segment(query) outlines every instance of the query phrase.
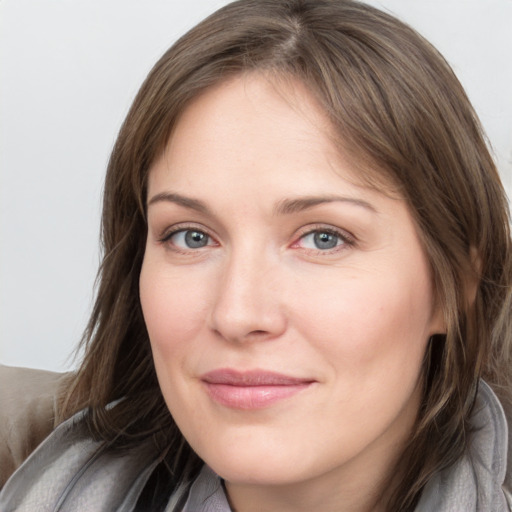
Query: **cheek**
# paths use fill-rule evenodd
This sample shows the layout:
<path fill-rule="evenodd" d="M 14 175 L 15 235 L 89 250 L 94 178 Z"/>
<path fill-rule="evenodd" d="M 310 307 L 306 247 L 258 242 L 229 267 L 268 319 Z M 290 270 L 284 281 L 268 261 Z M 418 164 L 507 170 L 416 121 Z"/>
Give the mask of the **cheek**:
<path fill-rule="evenodd" d="M 207 299 L 205 295 L 208 291 L 207 280 L 191 276 L 189 272 L 175 271 L 148 258 L 143 263 L 140 278 L 140 297 L 142 309 L 152 348 L 156 362 L 159 357 L 167 359 L 176 354 L 193 339 L 204 323 L 207 311 Z"/>
<path fill-rule="evenodd" d="M 339 280 L 328 277 L 315 280 L 315 287 L 308 288 L 308 292 L 296 294 L 298 302 L 296 309 L 304 313 L 296 318 L 301 330 L 308 339 L 314 340 L 318 348 L 326 355 L 332 366 L 339 365 L 346 372 L 362 378 L 387 372 L 420 365 L 428 339 L 431 334 L 432 294 L 427 272 L 393 273 L 380 270 L 373 273 L 360 273 L 354 278 L 340 273 Z"/>

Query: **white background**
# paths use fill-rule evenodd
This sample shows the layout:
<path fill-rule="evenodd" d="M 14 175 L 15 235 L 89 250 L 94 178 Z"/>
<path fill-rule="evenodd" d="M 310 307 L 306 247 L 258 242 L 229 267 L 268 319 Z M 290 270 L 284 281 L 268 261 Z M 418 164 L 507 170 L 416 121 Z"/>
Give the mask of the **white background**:
<path fill-rule="evenodd" d="M 225 1 L 204 0 L 0 0 L 0 363 L 60 370 L 73 368 L 75 364 L 69 357 L 80 337 L 91 307 L 96 270 L 99 262 L 98 239 L 102 181 L 108 157 L 120 125 L 139 86 L 152 65 L 176 38 Z M 439 48 L 457 72 L 481 118 L 491 141 L 507 191 L 512 188 L 512 0 L 383 0 L 369 2 L 396 14 L 419 30 Z"/>

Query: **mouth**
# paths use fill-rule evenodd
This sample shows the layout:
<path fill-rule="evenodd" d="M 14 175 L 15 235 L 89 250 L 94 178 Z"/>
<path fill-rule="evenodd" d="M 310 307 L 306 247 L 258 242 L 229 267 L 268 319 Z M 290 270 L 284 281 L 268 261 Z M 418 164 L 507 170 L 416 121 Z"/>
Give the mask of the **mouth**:
<path fill-rule="evenodd" d="M 200 377 L 210 398 L 221 405 L 231 408 L 247 410 L 264 408 L 291 397 L 306 389 L 313 384 L 315 380 L 294 377 L 269 371 L 255 370 L 241 372 L 233 369 L 220 369 L 206 373 Z"/>

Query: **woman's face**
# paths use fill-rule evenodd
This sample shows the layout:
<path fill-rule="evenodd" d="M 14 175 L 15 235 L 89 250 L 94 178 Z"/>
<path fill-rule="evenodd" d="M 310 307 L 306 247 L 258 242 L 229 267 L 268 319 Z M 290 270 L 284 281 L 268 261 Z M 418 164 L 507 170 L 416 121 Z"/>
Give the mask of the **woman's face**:
<path fill-rule="evenodd" d="M 237 491 L 270 486 L 345 483 L 356 480 L 377 481 L 385 475 L 409 434 L 418 408 L 421 366 L 429 336 L 443 329 L 440 312 L 435 309 L 430 269 L 405 201 L 364 186 L 329 138 L 329 124 L 307 91 L 298 82 L 277 88 L 259 74 L 253 74 L 222 83 L 194 100 L 183 113 L 166 149 L 150 170 L 148 190 L 148 237 L 140 281 L 140 295 L 160 385 L 167 404 L 181 431 L 199 456 L 227 481 L 228 490 L 236 502 Z"/>

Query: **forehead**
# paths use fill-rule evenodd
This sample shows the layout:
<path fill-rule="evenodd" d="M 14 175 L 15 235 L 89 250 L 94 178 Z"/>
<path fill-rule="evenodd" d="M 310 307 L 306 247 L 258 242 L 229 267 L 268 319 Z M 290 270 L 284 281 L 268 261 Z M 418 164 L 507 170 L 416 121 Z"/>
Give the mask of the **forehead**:
<path fill-rule="evenodd" d="M 149 189 L 154 188 L 157 173 L 170 172 L 168 179 L 189 184 L 206 173 L 211 180 L 219 171 L 219 164 L 224 172 L 219 178 L 245 170 L 247 179 L 256 179 L 255 186 L 259 184 L 257 178 L 265 169 L 272 168 L 274 180 L 287 179 L 284 170 L 294 165 L 304 173 L 309 174 L 326 177 L 326 170 L 332 175 L 333 184 L 341 178 L 357 187 L 371 188 L 389 194 L 393 188 L 388 178 L 374 165 L 370 165 L 355 151 L 347 150 L 343 140 L 319 102 L 302 82 L 291 77 L 259 72 L 252 72 L 235 76 L 207 89 L 191 101 L 178 118 L 165 149 L 155 161 L 150 170 Z"/>

